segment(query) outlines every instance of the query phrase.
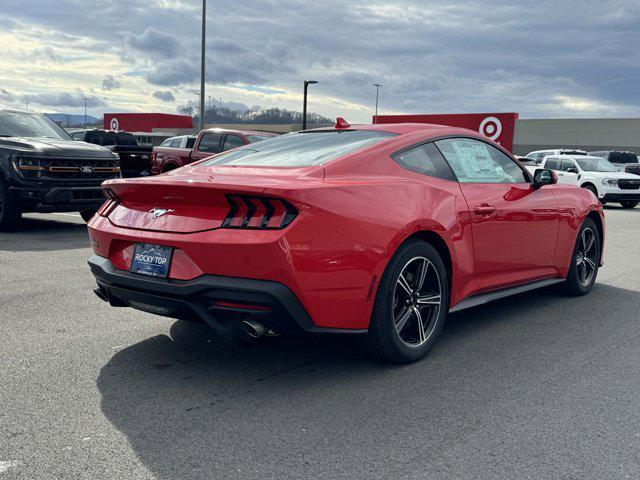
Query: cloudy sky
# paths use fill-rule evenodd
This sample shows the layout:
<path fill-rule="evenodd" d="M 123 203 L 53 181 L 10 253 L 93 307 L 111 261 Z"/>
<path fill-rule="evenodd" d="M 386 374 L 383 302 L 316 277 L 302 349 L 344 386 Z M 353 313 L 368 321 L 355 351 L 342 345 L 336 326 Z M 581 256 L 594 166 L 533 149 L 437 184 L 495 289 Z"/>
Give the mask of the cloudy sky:
<path fill-rule="evenodd" d="M 382 83 L 380 106 L 381 113 L 428 113 L 514 111 L 527 118 L 617 116 L 640 116 L 640 0 L 510 0 L 443 1 L 310 0 L 208 0 L 207 95 L 222 101 L 301 110 L 301 91 L 304 78 L 320 81 L 310 89 L 310 110 L 332 117 L 340 115 L 352 121 L 370 121 L 375 97 L 374 83 Z M 89 112 L 97 116 L 106 111 L 152 111 L 175 112 L 178 107 L 198 99 L 201 0 L 2 0 L 0 15 L 0 104 L 23 106 L 28 100 L 30 108 L 50 112 L 82 113 L 84 97 L 88 98 Z"/>

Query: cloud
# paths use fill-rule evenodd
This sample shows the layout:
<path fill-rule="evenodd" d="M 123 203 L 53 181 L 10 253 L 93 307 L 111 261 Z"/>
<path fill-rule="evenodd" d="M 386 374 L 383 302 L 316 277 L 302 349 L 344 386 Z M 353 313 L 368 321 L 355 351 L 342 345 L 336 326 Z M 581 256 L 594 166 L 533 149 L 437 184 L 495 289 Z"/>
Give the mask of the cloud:
<path fill-rule="evenodd" d="M 102 81 L 102 89 L 105 90 L 113 90 L 117 89 L 121 87 L 121 82 L 112 75 L 105 75 Z"/>
<path fill-rule="evenodd" d="M 462 4 L 444 0 L 431 0 L 427 6 L 420 0 L 368 0 L 308 2 L 300 0 L 245 0 L 227 8 L 209 9 L 207 44 L 207 88 L 229 101 L 299 109 L 302 81 L 309 78 L 321 82 L 310 90 L 310 108 L 329 116 L 343 115 L 353 121 L 370 121 L 375 99 L 374 83 L 381 83 L 380 112 L 433 113 L 512 110 L 524 117 L 611 115 L 640 115 L 640 56 L 635 40 L 640 33 L 640 10 L 634 0 L 567 1 L 541 0 L 536 2 L 488 0 L 476 0 Z M 64 92 L 70 84 L 87 92 L 99 88 L 107 76 L 126 71 L 139 72 L 109 97 L 129 108 L 145 108 L 156 100 L 146 93 L 150 84 L 160 91 L 170 88 L 178 103 L 188 102 L 188 91 L 199 83 L 199 50 L 200 12 L 198 1 L 168 0 L 112 0 L 108 2 L 90 2 L 90 8 L 78 8 L 78 0 L 57 0 L 55 16 L 35 0 L 6 0 L 0 13 L 0 35 L 13 35 L 17 43 L 36 49 L 51 63 L 64 58 L 65 69 L 50 65 L 46 69 L 34 62 L 12 66 L 0 59 L 4 87 L 17 92 L 26 85 L 24 78 L 47 78 L 47 82 L 28 86 L 43 95 L 54 88 Z M 67 59 L 77 54 L 101 64 L 100 70 L 79 79 L 79 72 L 85 72 L 85 63 L 69 63 Z"/>
<path fill-rule="evenodd" d="M 172 92 L 167 90 L 168 91 L 156 91 L 153 93 L 153 97 L 163 101 L 166 102 L 175 102 L 175 98 Z"/>
<path fill-rule="evenodd" d="M 170 58 L 180 55 L 181 43 L 177 36 L 159 31 L 152 27 L 148 27 L 142 34 L 138 35 L 128 32 L 125 36 L 125 45 L 128 49 L 132 49 L 155 58 Z"/>
<path fill-rule="evenodd" d="M 42 93 L 21 95 L 21 101 L 33 103 L 43 106 L 56 107 L 79 107 L 85 105 L 85 99 L 88 108 L 92 108 L 104 106 L 108 105 L 103 99 L 95 96 L 87 95 L 86 96 L 81 93 L 61 92 L 55 92 L 51 93 Z"/>

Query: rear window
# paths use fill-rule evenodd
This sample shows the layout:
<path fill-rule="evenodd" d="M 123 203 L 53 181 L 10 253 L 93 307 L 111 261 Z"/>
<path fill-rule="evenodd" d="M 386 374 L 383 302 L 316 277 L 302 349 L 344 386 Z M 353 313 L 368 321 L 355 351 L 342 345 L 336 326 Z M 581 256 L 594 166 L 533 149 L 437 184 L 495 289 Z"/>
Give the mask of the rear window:
<path fill-rule="evenodd" d="M 239 148 L 226 154 L 218 155 L 213 159 L 204 163 L 204 165 L 237 165 L 260 166 L 279 166 L 288 167 L 321 165 L 340 157 L 372 145 L 397 135 L 389 132 L 365 130 L 356 130 L 336 131 L 329 131 L 312 131 L 292 133 L 268 139 Z"/>
<path fill-rule="evenodd" d="M 629 163 L 638 163 L 638 159 L 636 155 L 632 153 L 628 152 L 611 152 L 608 160 L 612 163 L 626 164 Z"/>
<path fill-rule="evenodd" d="M 133 146 L 137 145 L 136 139 L 131 133 L 121 132 L 116 133 L 112 132 L 96 131 L 87 132 L 86 138 L 85 136 L 87 142 L 105 146 L 113 145 L 126 146 Z"/>

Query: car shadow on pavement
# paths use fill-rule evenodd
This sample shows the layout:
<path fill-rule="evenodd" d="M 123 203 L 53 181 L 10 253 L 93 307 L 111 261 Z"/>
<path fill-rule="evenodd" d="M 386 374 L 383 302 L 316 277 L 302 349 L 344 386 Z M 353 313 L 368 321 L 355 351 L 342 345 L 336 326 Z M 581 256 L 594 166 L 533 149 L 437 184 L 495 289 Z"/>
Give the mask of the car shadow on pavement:
<path fill-rule="evenodd" d="M 50 216 L 50 219 L 24 217 L 18 228 L 14 231 L 0 233 L 0 251 L 53 251 L 86 248 L 90 246 L 85 223 L 60 220 L 56 217 Z"/>
<path fill-rule="evenodd" d="M 170 336 L 159 335 L 118 351 L 102 369 L 97 379 L 103 414 L 128 440 L 136 454 L 156 478 L 333 478 L 353 475 L 362 478 L 392 478 L 415 467 L 415 442 L 428 453 L 420 462 L 436 464 L 448 446 L 483 426 L 496 429 L 495 419 L 510 402 L 523 403 L 540 392 L 540 385 L 552 383 L 599 349 L 608 348 L 637 329 L 636 313 L 640 308 L 640 293 L 598 283 L 588 297 L 569 297 L 548 288 L 452 315 L 435 349 L 421 362 L 406 366 L 391 365 L 362 355 L 352 340 L 330 336 L 301 338 L 265 338 L 254 344 L 240 345 L 200 324 L 181 321 L 172 325 Z"/>

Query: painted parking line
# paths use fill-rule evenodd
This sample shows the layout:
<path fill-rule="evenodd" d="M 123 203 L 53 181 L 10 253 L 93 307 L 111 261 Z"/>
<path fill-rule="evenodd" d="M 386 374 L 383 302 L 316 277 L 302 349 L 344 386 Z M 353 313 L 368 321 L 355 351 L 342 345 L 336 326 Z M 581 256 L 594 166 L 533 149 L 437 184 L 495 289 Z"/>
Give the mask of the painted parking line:
<path fill-rule="evenodd" d="M 81 218 L 80 214 L 76 213 L 67 213 L 57 212 L 52 214 L 54 215 L 69 216 L 74 217 Z"/>

